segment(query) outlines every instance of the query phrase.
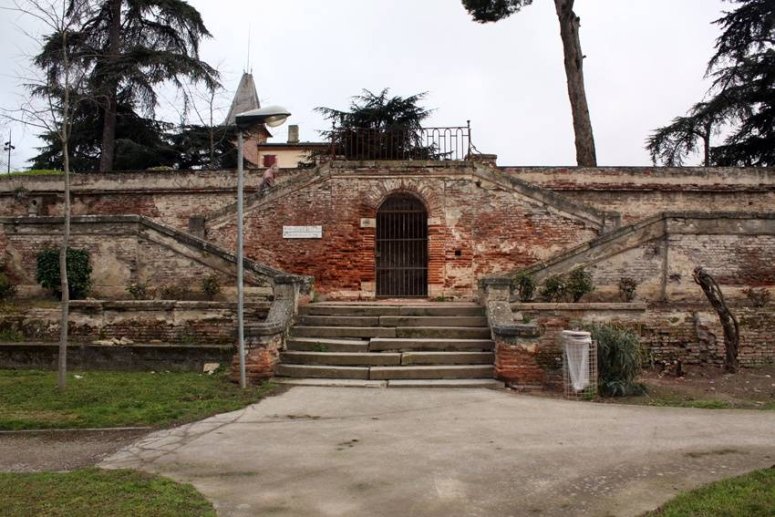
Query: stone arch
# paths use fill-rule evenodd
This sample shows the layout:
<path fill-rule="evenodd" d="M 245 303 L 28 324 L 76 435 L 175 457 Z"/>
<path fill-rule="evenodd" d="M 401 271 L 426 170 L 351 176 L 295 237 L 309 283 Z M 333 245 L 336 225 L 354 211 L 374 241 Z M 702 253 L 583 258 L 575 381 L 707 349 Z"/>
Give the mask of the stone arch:
<path fill-rule="evenodd" d="M 371 213 L 375 214 L 380 206 L 390 197 L 397 194 L 408 194 L 413 196 L 422 202 L 426 209 L 429 218 L 440 218 L 443 214 L 443 200 L 441 195 L 430 185 L 423 181 L 410 178 L 391 178 L 377 182 L 372 189 L 363 193 L 363 204 L 368 208 Z"/>

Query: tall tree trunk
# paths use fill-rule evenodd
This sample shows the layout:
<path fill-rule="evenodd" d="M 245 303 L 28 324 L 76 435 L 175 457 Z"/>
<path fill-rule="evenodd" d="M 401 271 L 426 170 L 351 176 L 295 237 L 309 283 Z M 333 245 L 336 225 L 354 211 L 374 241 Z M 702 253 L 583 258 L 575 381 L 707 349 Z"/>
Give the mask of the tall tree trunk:
<path fill-rule="evenodd" d="M 103 92 L 104 112 L 100 166 L 100 171 L 112 171 L 113 167 L 115 151 L 115 139 L 117 115 L 117 93 L 118 85 L 117 80 L 114 76 L 113 64 L 118 60 L 120 52 L 121 14 L 122 0 L 110 0 L 110 13 L 111 13 L 107 70 L 108 77 L 105 83 Z"/>
<path fill-rule="evenodd" d="M 573 10 L 574 0 L 554 0 L 561 31 L 561 37 L 563 45 L 564 61 L 569 97 L 572 111 L 577 161 L 578 166 L 592 167 L 597 166 L 596 154 L 593 134 L 585 90 L 583 74 L 583 55 L 581 49 L 579 34 L 580 20 Z"/>
<path fill-rule="evenodd" d="M 708 122 L 704 125 L 702 137 L 704 148 L 704 167 L 711 167 L 711 156 L 710 158 L 711 145 L 710 141 L 712 132 L 712 122 Z"/>

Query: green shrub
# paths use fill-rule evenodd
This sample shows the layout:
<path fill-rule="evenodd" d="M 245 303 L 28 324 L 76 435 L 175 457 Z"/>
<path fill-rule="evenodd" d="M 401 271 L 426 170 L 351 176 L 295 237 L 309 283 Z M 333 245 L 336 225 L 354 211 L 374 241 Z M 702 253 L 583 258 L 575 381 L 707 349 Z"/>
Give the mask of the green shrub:
<path fill-rule="evenodd" d="M 633 278 L 629 277 L 622 277 L 619 281 L 618 287 L 620 296 L 622 301 L 629 302 L 633 301 L 635 297 L 637 286 L 637 282 Z"/>
<path fill-rule="evenodd" d="M 534 296 L 536 285 L 535 281 L 532 275 L 523 272 L 519 272 L 514 279 L 514 285 L 517 291 L 518 295 L 520 301 L 525 302 L 532 300 Z"/>
<path fill-rule="evenodd" d="M 0 271 L 0 301 L 8 300 L 14 298 L 16 294 L 16 287 L 13 285 L 4 272 Z"/>
<path fill-rule="evenodd" d="M 189 300 L 193 299 L 193 294 L 189 286 L 173 284 L 162 287 L 159 292 L 160 299 L 165 300 Z"/>
<path fill-rule="evenodd" d="M 758 289 L 751 287 L 742 290 L 753 306 L 758 308 L 766 306 L 769 302 L 771 298 L 771 293 L 765 288 L 760 288 Z"/>
<path fill-rule="evenodd" d="M 202 292 L 205 298 L 211 301 L 215 299 L 221 291 L 221 289 L 217 275 L 213 274 L 202 280 Z"/>
<path fill-rule="evenodd" d="M 20 342 L 24 341 L 25 336 L 19 331 L 15 329 L 11 328 L 5 328 L 0 331 L 0 342 Z"/>
<path fill-rule="evenodd" d="M 584 269 L 583 267 L 577 267 L 570 272 L 567 277 L 566 284 L 567 294 L 574 303 L 580 301 L 582 297 L 595 290 L 592 281 L 592 274 Z"/>
<path fill-rule="evenodd" d="M 621 396 L 642 394 L 645 390 L 644 385 L 634 382 L 641 369 L 642 363 L 642 353 L 638 337 L 633 331 L 625 329 L 612 325 L 595 325 L 590 328 L 593 340 L 597 342 L 598 370 L 598 385 L 600 394 L 606 396 Z"/>
<path fill-rule="evenodd" d="M 547 278 L 544 283 L 540 295 L 543 300 L 549 302 L 561 302 L 566 300 L 568 291 L 566 283 L 567 279 L 564 275 L 554 275 Z"/>
<path fill-rule="evenodd" d="M 146 300 L 150 299 L 148 291 L 147 284 L 138 282 L 130 284 L 125 290 L 131 295 L 134 300 Z"/>
<path fill-rule="evenodd" d="M 68 288 L 70 299 L 82 299 L 87 296 L 91 287 L 91 278 L 92 268 L 90 262 L 90 256 L 88 250 L 67 248 L 67 264 Z M 57 297 L 62 298 L 59 262 L 60 249 L 50 248 L 40 252 L 37 257 L 37 267 L 36 280 L 43 287 L 52 291 Z"/>

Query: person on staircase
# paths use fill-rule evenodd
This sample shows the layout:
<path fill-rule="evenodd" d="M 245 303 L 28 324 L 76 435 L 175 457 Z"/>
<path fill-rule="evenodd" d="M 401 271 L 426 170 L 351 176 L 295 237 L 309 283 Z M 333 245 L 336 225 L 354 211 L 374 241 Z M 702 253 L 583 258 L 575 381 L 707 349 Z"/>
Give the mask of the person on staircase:
<path fill-rule="evenodd" d="M 274 185 L 275 180 L 275 176 L 278 170 L 277 162 L 268 167 L 265 171 L 263 175 L 262 179 L 259 185 L 258 194 L 261 196 L 265 195 Z"/>

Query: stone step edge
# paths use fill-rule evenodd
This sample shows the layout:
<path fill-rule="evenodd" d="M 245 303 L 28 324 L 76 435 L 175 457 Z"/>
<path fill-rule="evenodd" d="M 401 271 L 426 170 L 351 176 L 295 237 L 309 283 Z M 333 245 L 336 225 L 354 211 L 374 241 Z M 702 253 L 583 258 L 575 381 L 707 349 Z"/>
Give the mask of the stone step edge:
<path fill-rule="evenodd" d="M 332 366 L 378 367 L 391 366 L 401 367 L 422 366 L 454 366 L 458 365 L 481 366 L 493 366 L 495 359 L 493 351 L 433 351 L 365 352 L 340 352 L 297 350 L 285 350 L 280 353 L 280 365 Z"/>
<path fill-rule="evenodd" d="M 476 389 L 505 389 L 505 384 L 501 381 L 490 379 L 453 379 L 431 380 L 360 380 L 338 379 L 317 379 L 274 377 L 271 382 L 278 384 L 293 386 L 322 387 L 361 388 L 413 388 L 417 389 L 428 388 L 436 388 L 459 389 L 463 388 Z"/>
<path fill-rule="evenodd" d="M 441 380 L 464 379 L 493 379 L 494 371 L 494 366 L 488 365 L 394 366 L 336 366 L 293 364 L 279 364 L 275 373 L 275 377 L 308 378 L 344 379 L 369 380 Z M 400 377 L 393 378 L 394 374 Z"/>

